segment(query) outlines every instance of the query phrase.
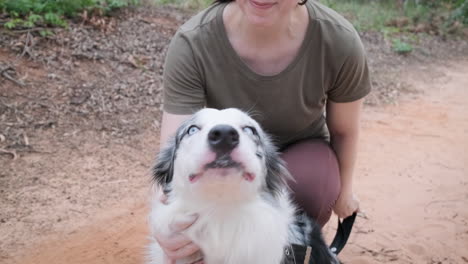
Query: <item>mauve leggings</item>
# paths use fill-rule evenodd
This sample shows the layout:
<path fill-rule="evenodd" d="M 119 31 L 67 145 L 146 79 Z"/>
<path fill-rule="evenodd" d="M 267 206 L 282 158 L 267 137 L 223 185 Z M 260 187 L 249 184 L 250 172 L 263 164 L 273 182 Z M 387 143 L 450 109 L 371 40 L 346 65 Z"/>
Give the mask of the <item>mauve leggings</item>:
<path fill-rule="evenodd" d="M 298 142 L 288 146 L 281 151 L 281 157 L 285 160 L 288 169 L 296 182 L 288 182 L 293 192 L 293 197 L 295 201 L 307 214 L 318 222 L 322 227 L 327 223 L 331 216 L 333 207 L 339 195 L 341 186 L 340 182 L 339 165 L 335 153 L 326 141 L 313 139 Z"/>

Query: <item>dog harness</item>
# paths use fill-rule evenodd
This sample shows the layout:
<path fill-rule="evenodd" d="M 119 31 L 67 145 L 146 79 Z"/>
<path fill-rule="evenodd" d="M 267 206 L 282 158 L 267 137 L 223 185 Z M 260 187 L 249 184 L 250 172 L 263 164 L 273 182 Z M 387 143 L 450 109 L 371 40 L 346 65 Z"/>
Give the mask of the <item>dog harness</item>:
<path fill-rule="evenodd" d="M 342 221 L 338 218 L 338 225 L 337 232 L 330 246 L 330 251 L 337 256 L 345 246 L 349 237 L 351 233 L 354 222 L 357 214 L 356 213 L 346 218 Z M 317 264 L 312 262 L 311 256 L 312 250 L 311 246 L 299 245 L 294 244 L 285 248 L 284 253 L 285 257 L 282 264 Z"/>

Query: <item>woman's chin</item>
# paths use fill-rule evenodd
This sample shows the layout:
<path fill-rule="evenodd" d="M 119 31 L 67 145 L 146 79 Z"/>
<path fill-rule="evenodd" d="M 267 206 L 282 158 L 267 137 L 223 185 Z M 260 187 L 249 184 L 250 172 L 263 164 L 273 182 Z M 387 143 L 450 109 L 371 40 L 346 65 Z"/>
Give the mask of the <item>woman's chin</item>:
<path fill-rule="evenodd" d="M 270 14 L 271 15 L 266 16 L 262 16 L 255 14 L 247 14 L 247 19 L 250 25 L 256 27 L 262 28 L 266 28 L 271 27 L 276 25 L 275 22 L 275 16 Z"/>

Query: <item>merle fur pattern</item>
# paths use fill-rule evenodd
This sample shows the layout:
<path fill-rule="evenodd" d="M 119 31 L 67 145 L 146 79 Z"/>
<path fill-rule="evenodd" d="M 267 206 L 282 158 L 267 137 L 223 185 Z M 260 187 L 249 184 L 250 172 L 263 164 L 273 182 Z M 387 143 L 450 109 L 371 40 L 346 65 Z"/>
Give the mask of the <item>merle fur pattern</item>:
<path fill-rule="evenodd" d="M 311 246 L 312 249 L 309 264 L 323 264 L 327 263 L 336 264 L 340 263 L 335 256 L 329 249 L 324 240 L 322 235 L 320 226 L 303 212 L 298 210 L 295 222 L 290 228 L 291 244 L 295 244 L 307 246 Z M 265 165 L 267 169 L 266 185 L 263 191 L 262 196 L 273 204 L 275 203 L 274 196 L 278 195 L 283 189 L 288 188 L 287 181 L 293 179 L 286 167 L 284 162 L 280 157 L 276 147 L 275 147 L 270 138 L 264 131 L 259 131 L 258 138 L 256 142 L 260 150 L 256 155 L 265 159 Z M 174 163 L 180 143 L 186 133 L 191 120 L 188 120 L 178 129 L 174 137 L 170 138 L 166 146 L 162 149 L 157 158 L 156 163 L 152 170 L 153 181 L 162 186 L 166 194 L 170 194 L 170 184 L 173 178 L 174 168 Z M 228 160 L 221 159 L 216 160 L 220 164 L 213 164 L 213 166 L 235 166 Z M 288 260 L 285 255 L 283 264 L 291 264 L 300 262 Z"/>

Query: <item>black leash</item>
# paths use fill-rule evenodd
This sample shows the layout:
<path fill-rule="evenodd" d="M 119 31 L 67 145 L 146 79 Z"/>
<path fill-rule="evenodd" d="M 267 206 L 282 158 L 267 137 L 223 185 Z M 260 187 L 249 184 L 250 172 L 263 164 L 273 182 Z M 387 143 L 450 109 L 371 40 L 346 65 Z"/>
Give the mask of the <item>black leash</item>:
<path fill-rule="evenodd" d="M 342 220 L 338 219 L 338 225 L 337 232 L 330 246 L 329 247 L 331 252 L 337 256 L 342 250 L 346 244 L 349 237 L 351 233 L 354 222 L 357 214 L 356 213 Z M 285 258 L 281 264 L 300 264 L 305 263 L 305 260 L 309 259 L 311 255 L 311 250 L 312 250 L 310 246 L 299 245 L 293 244 L 286 248 L 285 249 Z"/>
<path fill-rule="evenodd" d="M 352 230 L 353 224 L 354 224 L 357 213 L 352 213 L 354 214 L 346 218 L 342 221 L 338 218 L 338 225 L 337 232 L 330 246 L 330 250 L 336 255 L 338 255 L 344 247 L 345 246 L 350 235 Z"/>

